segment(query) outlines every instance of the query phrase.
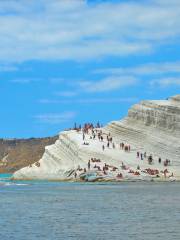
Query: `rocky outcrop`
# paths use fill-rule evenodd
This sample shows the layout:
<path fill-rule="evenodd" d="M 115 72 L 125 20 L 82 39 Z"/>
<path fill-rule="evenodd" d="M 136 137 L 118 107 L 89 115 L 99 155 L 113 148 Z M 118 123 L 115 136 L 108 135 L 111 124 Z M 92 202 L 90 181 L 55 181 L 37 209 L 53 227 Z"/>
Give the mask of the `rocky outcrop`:
<path fill-rule="evenodd" d="M 126 118 L 120 121 L 114 121 L 108 124 L 102 131 L 105 135 L 104 138 L 110 133 L 116 146 L 115 150 L 107 148 L 104 152 L 101 144 L 107 144 L 98 140 L 99 139 L 92 140 L 90 135 L 86 135 L 88 145 L 83 145 L 82 133 L 74 131 L 68 131 L 60 133 L 58 140 L 52 145 L 46 147 L 45 152 L 43 156 L 38 163 L 29 166 L 18 171 L 14 174 L 14 178 L 19 179 L 67 179 L 72 176 L 73 171 L 79 168 L 79 166 L 83 168 L 87 167 L 87 163 L 90 158 L 97 158 L 109 164 L 117 166 L 120 165 L 120 160 L 132 167 L 137 167 L 136 151 L 146 152 L 149 154 L 153 154 L 156 158 L 160 157 L 163 159 L 170 159 L 173 164 L 173 171 L 176 171 L 180 176 L 180 94 L 167 100 L 142 101 L 141 103 L 135 105 L 130 109 Z M 131 153 L 120 152 L 118 147 L 120 142 L 124 142 L 131 145 Z M 149 166 L 144 162 L 140 162 L 141 166 L 145 168 Z"/>
<path fill-rule="evenodd" d="M 110 123 L 106 128 L 114 136 L 123 140 L 127 141 L 131 144 L 135 145 L 136 147 L 155 154 L 160 156 L 164 158 L 168 158 L 180 164 L 180 94 L 167 100 L 161 100 L 143 101 L 139 104 L 134 105 L 129 111 L 127 118 L 121 121 L 115 121 Z"/>
<path fill-rule="evenodd" d="M 18 171 L 13 176 L 18 179 L 49 179 L 53 180 L 58 179 L 60 180 L 68 178 L 73 170 L 78 168 L 79 165 L 82 168 L 87 168 L 87 162 L 91 157 L 98 158 L 112 162 L 113 162 L 112 158 L 110 154 L 100 151 L 102 147 L 94 142 L 89 145 L 84 145 L 83 142 L 81 133 L 77 133 L 75 130 L 60 132 L 59 138 L 54 144 L 45 148 L 45 152 L 42 158 L 39 162 L 39 165 L 35 164 L 29 166 Z M 91 140 L 87 138 L 88 142 Z"/>

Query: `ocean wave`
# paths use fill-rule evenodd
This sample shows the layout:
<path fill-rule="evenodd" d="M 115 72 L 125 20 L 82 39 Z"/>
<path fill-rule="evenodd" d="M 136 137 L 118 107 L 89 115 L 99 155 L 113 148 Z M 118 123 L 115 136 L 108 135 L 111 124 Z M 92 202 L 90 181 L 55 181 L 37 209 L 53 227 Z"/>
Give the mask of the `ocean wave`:
<path fill-rule="evenodd" d="M 7 182 L 2 181 L 1 183 L 0 181 L 0 186 L 25 186 L 30 184 L 21 183 Z"/>

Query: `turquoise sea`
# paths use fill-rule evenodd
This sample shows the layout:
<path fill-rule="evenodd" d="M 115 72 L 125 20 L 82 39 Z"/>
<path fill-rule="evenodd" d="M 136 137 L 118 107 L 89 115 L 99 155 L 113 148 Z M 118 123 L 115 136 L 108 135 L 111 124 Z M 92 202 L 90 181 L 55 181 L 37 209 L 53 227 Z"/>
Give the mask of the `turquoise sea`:
<path fill-rule="evenodd" d="M 85 240 L 122 240 L 147 240 L 180 240 L 180 183 L 121 183 L 117 184 L 109 183 L 70 183 L 38 181 L 28 182 L 13 182 L 9 180 L 10 175 L 0 175 L 0 239 L 3 240 L 64 240 L 68 239 Z"/>

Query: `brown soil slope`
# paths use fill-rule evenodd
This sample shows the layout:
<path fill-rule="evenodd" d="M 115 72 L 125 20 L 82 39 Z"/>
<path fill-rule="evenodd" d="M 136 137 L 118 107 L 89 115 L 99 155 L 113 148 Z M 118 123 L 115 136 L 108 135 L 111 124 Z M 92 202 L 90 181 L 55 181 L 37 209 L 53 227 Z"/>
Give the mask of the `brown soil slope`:
<path fill-rule="evenodd" d="M 20 139 L 12 139 L 8 140 L 4 139 L 0 139 L 0 173 L 12 173 L 18 170 L 23 167 L 27 166 L 39 160 L 42 156 L 45 150 L 45 146 L 53 144 L 57 139 L 58 138 L 56 135 L 55 137 L 41 138 Z"/>

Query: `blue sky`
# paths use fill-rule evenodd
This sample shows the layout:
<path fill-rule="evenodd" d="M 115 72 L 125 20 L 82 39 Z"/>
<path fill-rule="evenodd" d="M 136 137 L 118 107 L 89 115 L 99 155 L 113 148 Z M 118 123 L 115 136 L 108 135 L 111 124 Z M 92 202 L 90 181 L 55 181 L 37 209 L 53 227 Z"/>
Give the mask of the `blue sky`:
<path fill-rule="evenodd" d="M 13 138 L 41 137 L 54 135 L 66 128 L 73 126 L 75 122 L 79 123 L 99 121 L 104 124 L 112 120 L 118 120 L 125 116 L 130 106 L 144 99 L 165 99 L 170 96 L 180 93 L 180 0 L 149 0 L 113 1 L 53 0 L 34 0 L 30 1 L 24 0 L 8 0 L 0 2 L 0 113 L 1 118 L 0 131 L 0 137 Z"/>

